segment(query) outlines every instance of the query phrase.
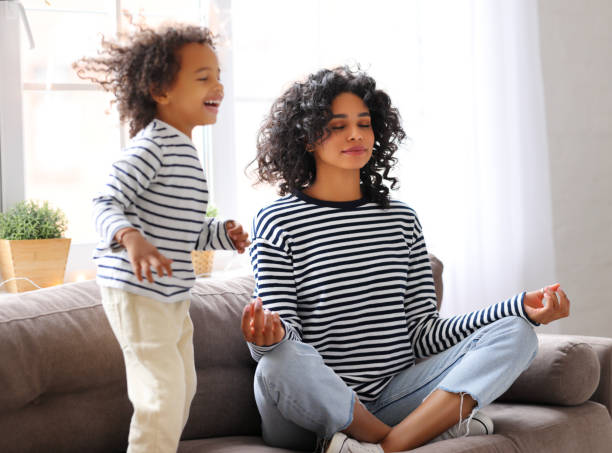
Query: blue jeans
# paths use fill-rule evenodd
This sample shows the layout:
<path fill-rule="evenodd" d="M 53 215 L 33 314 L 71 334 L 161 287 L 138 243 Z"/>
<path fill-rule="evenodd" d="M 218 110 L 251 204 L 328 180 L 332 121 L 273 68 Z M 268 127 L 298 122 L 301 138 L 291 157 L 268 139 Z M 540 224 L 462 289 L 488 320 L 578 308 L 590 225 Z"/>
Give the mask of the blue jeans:
<path fill-rule="evenodd" d="M 477 403 L 476 410 L 488 405 L 507 390 L 514 381 L 529 365 L 537 353 L 538 341 L 532 327 L 520 317 L 506 317 L 482 328 L 451 348 L 403 370 L 393 378 L 376 400 L 365 402 L 365 407 L 386 424 L 394 426 L 416 409 L 429 394 L 437 389 L 455 393 L 468 393 Z M 356 395 L 323 361 L 318 352 L 308 344 L 288 340 L 262 357 L 256 371 L 254 385 L 256 402 L 262 419 L 262 434 L 266 445 L 311 451 L 315 446 L 318 438 L 330 438 L 335 432 L 342 431 L 351 424 Z"/>

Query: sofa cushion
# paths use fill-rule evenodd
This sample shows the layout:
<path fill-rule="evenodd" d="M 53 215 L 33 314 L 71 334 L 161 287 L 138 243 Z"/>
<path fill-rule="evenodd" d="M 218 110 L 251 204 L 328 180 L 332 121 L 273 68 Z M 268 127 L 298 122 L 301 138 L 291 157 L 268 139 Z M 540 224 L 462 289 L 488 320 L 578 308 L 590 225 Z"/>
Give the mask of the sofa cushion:
<path fill-rule="evenodd" d="M 0 302 L 0 356 L 4 363 L 0 370 L 0 450 L 4 453 L 21 452 L 59 452 L 68 453 L 121 451 L 125 447 L 132 409 L 126 394 L 125 373 L 121 352 L 102 309 L 98 287 L 94 281 L 63 285 L 4 297 Z"/>
<path fill-rule="evenodd" d="M 612 338 L 587 336 L 572 336 L 576 341 L 580 341 L 591 345 L 598 357 L 600 365 L 600 377 L 599 384 L 593 395 L 591 396 L 591 400 L 598 402 L 606 406 L 611 416 L 612 414 Z M 554 336 L 550 336 L 554 341 Z"/>
<path fill-rule="evenodd" d="M 501 434 L 512 441 L 517 451 L 524 452 L 572 452 L 609 453 L 612 445 L 612 419 L 608 416 L 607 409 L 599 403 L 589 401 L 579 406 L 568 407 L 524 404 L 493 404 L 484 410 L 495 422 L 495 432 Z"/>
<path fill-rule="evenodd" d="M 576 338 L 559 335 L 548 335 L 538 334 L 539 349 L 536 357 L 528 369 L 523 372 L 510 388 L 499 400 L 513 402 L 532 402 L 565 405 L 578 405 L 588 400 L 596 389 L 600 379 L 600 365 L 597 355 L 589 344 Z"/>
<path fill-rule="evenodd" d="M 100 303 L 99 289 L 94 281 L 63 285 L 2 298 L 0 314 L 0 355 L 8 365 L 0 368 L 0 452 L 7 453 L 31 451 L 102 452 L 125 451 L 132 408 L 127 397 L 123 357 Z M 207 279 L 198 281 L 192 291 L 190 314 L 194 323 L 194 347 L 198 386 L 183 438 L 190 439 L 205 437 L 237 435 L 259 435 L 260 421 L 253 394 L 253 375 L 256 364 L 251 357 L 240 330 L 240 318 L 243 306 L 251 299 L 254 283 L 251 276 L 224 281 Z"/>
<path fill-rule="evenodd" d="M 591 401 L 579 406 L 571 407 L 493 403 L 482 410 L 493 419 L 495 427 L 495 435 L 466 437 L 448 440 L 430 444 L 411 450 L 411 453 L 487 453 L 491 452 L 504 453 L 528 452 L 549 453 L 573 453 L 578 452 L 601 453 L 609 453 L 612 442 L 612 421 L 603 405 Z"/>
<path fill-rule="evenodd" d="M 256 435 L 260 433 L 260 418 L 255 402 L 253 388 L 253 378 L 256 364 L 251 357 L 240 328 L 240 322 L 243 308 L 251 300 L 255 281 L 250 275 L 227 280 L 209 279 L 198 279 L 191 291 L 191 305 L 190 312 L 194 325 L 194 341 L 195 359 L 198 381 L 197 393 L 191 406 L 190 417 L 182 439 L 191 439 L 218 436 L 243 435 Z"/>

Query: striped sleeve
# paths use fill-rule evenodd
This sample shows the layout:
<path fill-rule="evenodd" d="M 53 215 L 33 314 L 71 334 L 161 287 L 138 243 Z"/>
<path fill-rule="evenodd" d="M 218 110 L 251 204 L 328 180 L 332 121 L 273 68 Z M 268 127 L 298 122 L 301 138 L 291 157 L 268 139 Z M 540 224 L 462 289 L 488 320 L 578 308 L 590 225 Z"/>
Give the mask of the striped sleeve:
<path fill-rule="evenodd" d="M 99 246 L 106 247 L 111 247 L 116 244 L 113 238 L 119 229 L 132 226 L 124 213 L 146 189 L 159 170 L 162 166 L 162 151 L 153 141 L 135 140 L 120 159 L 113 164 L 106 183 L 102 191 L 93 201 L 93 211 L 95 227 L 102 241 Z"/>
<path fill-rule="evenodd" d="M 524 292 L 486 308 L 465 314 L 447 318 L 440 318 L 436 308 L 433 276 L 420 224 L 417 219 L 415 223 L 415 235 L 410 251 L 409 264 L 411 269 L 407 294 L 404 302 L 408 328 L 416 358 L 423 358 L 443 351 L 453 346 L 483 326 L 508 316 L 517 316 L 523 318 L 533 325 L 538 325 L 527 317 L 523 307 Z"/>
<path fill-rule="evenodd" d="M 264 308 L 279 313 L 285 332 L 285 336 L 282 341 L 270 346 L 258 346 L 252 343 L 248 343 L 253 359 L 257 361 L 267 352 L 273 349 L 287 340 L 302 341 L 302 330 L 301 321 L 297 313 L 297 296 L 291 257 L 285 247 L 279 247 L 262 238 L 255 238 L 250 250 L 251 260 L 256 283 L 254 296 L 261 298 Z"/>
<path fill-rule="evenodd" d="M 207 217 L 204 224 L 196 245 L 196 250 L 234 250 L 236 249 L 227 232 L 224 221 L 217 218 Z"/>

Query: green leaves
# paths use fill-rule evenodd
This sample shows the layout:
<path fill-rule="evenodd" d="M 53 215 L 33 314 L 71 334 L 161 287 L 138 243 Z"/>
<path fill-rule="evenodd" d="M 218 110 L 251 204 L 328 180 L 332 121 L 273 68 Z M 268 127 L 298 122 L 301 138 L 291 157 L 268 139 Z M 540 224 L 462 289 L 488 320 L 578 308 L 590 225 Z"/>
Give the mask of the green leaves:
<path fill-rule="evenodd" d="M 61 238 L 67 227 L 67 221 L 64 213 L 59 209 L 54 209 L 49 206 L 48 202 L 38 203 L 31 200 L 20 202 L 7 212 L 0 214 L 0 238 L 10 240 L 48 239 L 55 238 Z"/>
<path fill-rule="evenodd" d="M 208 204 L 206 213 L 206 217 L 216 217 L 218 214 L 218 208 L 217 208 L 210 204 Z"/>

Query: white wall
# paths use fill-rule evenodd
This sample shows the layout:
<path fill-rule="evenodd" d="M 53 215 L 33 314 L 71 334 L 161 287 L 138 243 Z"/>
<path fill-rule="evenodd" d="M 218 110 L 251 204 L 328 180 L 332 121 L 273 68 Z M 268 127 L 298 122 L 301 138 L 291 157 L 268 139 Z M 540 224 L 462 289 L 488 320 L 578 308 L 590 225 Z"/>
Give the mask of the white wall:
<path fill-rule="evenodd" d="M 540 40 L 549 143 L 554 235 L 556 258 L 556 275 L 569 294 L 573 305 L 570 318 L 557 323 L 554 329 L 559 332 L 607 336 L 612 337 L 612 212 L 612 26 L 612 0 L 539 0 Z"/>

